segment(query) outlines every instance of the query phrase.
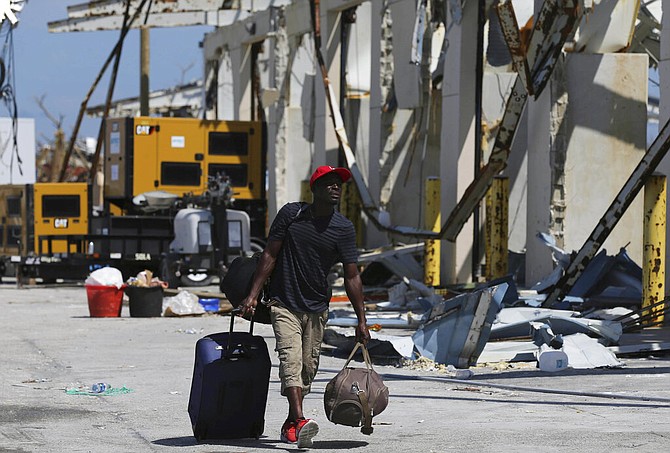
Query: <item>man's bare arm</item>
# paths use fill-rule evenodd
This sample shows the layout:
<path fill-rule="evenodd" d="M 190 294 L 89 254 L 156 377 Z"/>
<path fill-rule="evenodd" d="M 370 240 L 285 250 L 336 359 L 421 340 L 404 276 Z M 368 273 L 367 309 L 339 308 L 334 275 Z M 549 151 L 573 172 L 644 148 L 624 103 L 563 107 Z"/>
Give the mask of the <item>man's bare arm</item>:
<path fill-rule="evenodd" d="M 356 329 L 356 338 L 358 342 L 366 343 L 370 338 L 370 334 L 368 330 L 364 304 L 363 287 L 359 272 L 356 263 L 344 264 L 344 279 L 345 289 L 348 297 L 351 302 L 357 317 L 358 321 Z"/>
<path fill-rule="evenodd" d="M 268 243 L 262 253 L 252 281 L 252 286 L 249 295 L 245 298 L 240 306 L 242 316 L 247 314 L 252 315 L 258 302 L 258 298 L 264 284 L 271 274 L 275 267 L 277 258 L 282 246 L 283 241 L 273 240 Z"/>

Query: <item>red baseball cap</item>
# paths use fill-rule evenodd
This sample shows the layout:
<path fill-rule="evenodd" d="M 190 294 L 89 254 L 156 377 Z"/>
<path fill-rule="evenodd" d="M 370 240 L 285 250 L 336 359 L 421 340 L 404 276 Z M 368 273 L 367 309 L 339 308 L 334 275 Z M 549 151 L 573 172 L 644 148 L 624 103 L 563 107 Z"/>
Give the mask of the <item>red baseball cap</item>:
<path fill-rule="evenodd" d="M 324 166 L 320 166 L 315 170 L 310 179 L 310 188 L 312 187 L 316 180 L 326 175 L 334 172 L 341 178 L 343 183 L 349 180 L 352 175 L 350 171 L 346 168 L 340 167 Z"/>

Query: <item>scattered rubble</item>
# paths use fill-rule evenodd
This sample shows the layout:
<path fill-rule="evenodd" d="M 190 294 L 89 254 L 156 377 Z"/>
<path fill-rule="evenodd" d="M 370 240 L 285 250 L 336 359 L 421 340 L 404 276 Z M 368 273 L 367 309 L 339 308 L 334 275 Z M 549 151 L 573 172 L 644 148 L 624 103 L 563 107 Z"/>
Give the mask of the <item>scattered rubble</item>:
<path fill-rule="evenodd" d="M 616 356 L 638 352 L 670 350 L 670 341 L 633 345 L 618 345 L 625 334 L 641 329 L 650 318 L 665 313 L 665 301 L 641 310 L 641 268 L 633 262 L 622 247 L 614 257 L 602 250 L 590 263 L 560 305 L 550 308 L 542 307 L 547 294 L 560 279 L 565 268 L 570 263 L 570 255 L 558 247 L 549 235 L 541 234 L 540 238 L 551 250 L 557 267 L 551 274 L 528 290 L 518 290 L 512 276 L 467 287 L 436 291 L 417 280 L 421 275 L 415 269 L 421 249 L 412 246 L 388 247 L 363 255 L 368 266 L 362 272 L 367 285 L 374 285 L 375 302 L 366 304 L 369 325 L 384 333 L 373 332 L 370 353 L 375 358 L 398 356 L 402 366 L 414 369 L 453 374 L 475 366 L 499 371 L 511 368 L 525 367 L 554 372 L 569 369 L 617 368 L 625 365 Z M 344 352 L 350 351 L 355 341 L 352 331 L 357 321 L 349 306 L 331 310 L 324 342 Z M 394 335 L 394 330 L 401 331 L 402 335 Z M 416 330 L 410 337 L 406 331 Z"/>

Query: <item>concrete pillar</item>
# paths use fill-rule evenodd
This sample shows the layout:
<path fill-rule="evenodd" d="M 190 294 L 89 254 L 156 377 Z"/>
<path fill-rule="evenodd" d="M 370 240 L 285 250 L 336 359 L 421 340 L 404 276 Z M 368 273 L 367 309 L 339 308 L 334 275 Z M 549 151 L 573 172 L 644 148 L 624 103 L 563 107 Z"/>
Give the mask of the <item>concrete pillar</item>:
<path fill-rule="evenodd" d="M 527 275 L 526 284 L 530 286 L 550 273 L 553 266 L 548 248 L 537 241 L 534 237 L 540 230 L 551 234 L 557 239 L 557 245 L 569 253 L 580 248 L 642 157 L 645 149 L 646 132 L 647 66 L 645 56 L 633 54 L 575 54 L 567 55 L 566 61 L 557 64 L 550 83 L 537 101 L 529 100 L 528 123 L 528 212 Z M 642 226 L 639 220 L 642 216 L 641 198 L 637 198 L 604 243 L 604 248 L 613 254 L 626 245 L 629 254 L 637 263 L 641 261 Z"/>
<path fill-rule="evenodd" d="M 268 109 L 268 219 L 272 220 L 277 211 L 285 204 L 303 198 L 300 181 L 309 180 L 312 170 L 314 143 L 314 90 L 317 71 L 309 7 L 308 3 L 294 3 L 279 11 L 276 21 L 279 25 L 272 39 L 273 43 L 269 50 L 268 65 L 273 68 L 269 79 L 273 81 L 272 89 L 277 90 L 278 98 Z M 305 195 L 311 203 L 311 193 Z"/>
<path fill-rule="evenodd" d="M 235 107 L 236 103 L 235 96 L 235 83 L 234 61 L 230 48 L 226 45 L 222 47 L 221 59 L 218 68 L 218 93 L 216 101 L 217 105 L 216 109 L 218 113 L 217 119 L 226 120 L 237 120 L 237 110 Z"/>
<path fill-rule="evenodd" d="M 442 85 L 442 117 L 440 177 L 442 181 L 442 213 L 446 217 L 453 209 L 474 177 L 475 123 L 475 79 L 477 31 L 478 2 L 467 2 L 464 7 L 461 23 L 451 26 L 446 38 L 449 42 L 449 50 L 444 61 L 444 77 Z M 445 242 L 442 252 L 442 273 L 441 280 L 444 284 L 471 281 L 472 259 L 471 255 L 473 223 L 471 218 L 464 226 L 462 231 L 455 243 Z"/>
<path fill-rule="evenodd" d="M 252 50 L 252 45 L 242 44 L 233 51 L 237 80 L 235 94 L 235 106 L 237 107 L 236 120 L 252 120 L 252 102 L 254 102 L 254 98 L 251 80 Z"/>
<path fill-rule="evenodd" d="M 528 192 L 527 190 L 526 235 L 526 286 L 530 287 L 551 273 L 553 266 L 550 250 L 537 239 L 537 234 L 541 232 L 549 233 L 550 227 L 550 214 L 549 209 L 551 201 L 551 175 L 550 158 L 551 142 L 550 125 L 551 87 L 549 84 L 537 100 L 529 97 L 527 103 L 527 132 L 528 156 L 527 165 L 528 169 L 527 178 Z"/>
<path fill-rule="evenodd" d="M 316 70 L 315 97 L 316 102 L 315 111 L 313 169 L 323 164 L 337 165 L 339 151 L 337 138 L 335 134 L 322 76 L 318 66 Z M 328 73 L 328 79 L 335 94 L 335 98 L 339 100 L 340 72 L 340 53 L 341 49 L 340 42 L 340 12 L 336 10 L 330 10 L 329 5 L 339 5 L 336 1 L 321 0 L 320 13 L 321 36 L 322 52 Z"/>
<path fill-rule="evenodd" d="M 385 0 L 371 0 L 370 5 L 370 12 L 367 21 L 370 31 L 370 48 L 371 60 L 370 74 L 369 119 L 369 129 L 367 135 L 368 141 L 366 165 L 367 169 L 366 174 L 369 190 L 375 202 L 379 204 L 381 187 L 380 172 L 380 162 L 382 146 L 382 111 L 384 100 L 382 93 L 382 72 L 381 57 L 382 23 L 384 19 Z M 368 247 L 377 247 L 382 245 L 387 241 L 384 233 L 380 232 L 364 215 L 365 229 L 365 242 Z"/>
<path fill-rule="evenodd" d="M 648 68 L 646 54 L 571 54 L 566 57 L 565 76 L 568 104 L 565 120 L 567 124 L 565 163 L 555 162 L 553 172 L 563 172 L 564 188 L 563 199 L 552 199 L 552 205 L 564 204 L 564 247 L 567 252 L 580 249 L 644 155 L 646 148 L 646 117 Z M 643 198 L 640 194 L 631 205 L 603 244 L 603 248 L 614 255 L 623 246 L 635 262 L 640 263 L 642 259 L 642 236 Z"/>

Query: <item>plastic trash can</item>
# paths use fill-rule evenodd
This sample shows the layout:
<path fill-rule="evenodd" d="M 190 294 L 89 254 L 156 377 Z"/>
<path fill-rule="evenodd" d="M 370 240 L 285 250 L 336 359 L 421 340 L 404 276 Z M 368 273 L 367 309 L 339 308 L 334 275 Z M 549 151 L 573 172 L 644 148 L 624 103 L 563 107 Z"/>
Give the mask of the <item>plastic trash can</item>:
<path fill-rule="evenodd" d="M 123 287 L 119 288 L 115 286 L 86 285 L 87 296 L 88 300 L 89 312 L 91 317 L 120 317 L 122 307 Z"/>
<path fill-rule="evenodd" d="M 126 287 L 125 291 L 129 298 L 129 309 L 131 317 L 160 317 L 162 314 L 163 290 L 162 286 L 144 287 L 131 285 Z"/>

